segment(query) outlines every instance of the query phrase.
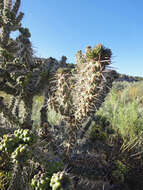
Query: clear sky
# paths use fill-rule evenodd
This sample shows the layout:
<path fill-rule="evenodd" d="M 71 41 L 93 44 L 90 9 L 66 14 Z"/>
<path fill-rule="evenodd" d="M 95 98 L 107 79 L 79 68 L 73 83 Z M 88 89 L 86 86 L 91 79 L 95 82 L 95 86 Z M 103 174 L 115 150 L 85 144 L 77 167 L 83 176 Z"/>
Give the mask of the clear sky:
<path fill-rule="evenodd" d="M 67 56 L 69 62 L 75 63 L 75 55 L 78 50 L 83 50 L 89 45 L 93 46 L 101 42 L 105 46 L 111 48 L 112 52 L 113 52 L 112 65 L 117 71 L 123 74 L 127 74 L 139 76 L 143 76 L 143 0 L 22 0 L 21 10 L 25 13 L 23 21 L 23 26 L 29 28 L 32 35 L 31 40 L 37 56 L 49 58 L 51 56 L 59 60 L 62 55 Z"/>

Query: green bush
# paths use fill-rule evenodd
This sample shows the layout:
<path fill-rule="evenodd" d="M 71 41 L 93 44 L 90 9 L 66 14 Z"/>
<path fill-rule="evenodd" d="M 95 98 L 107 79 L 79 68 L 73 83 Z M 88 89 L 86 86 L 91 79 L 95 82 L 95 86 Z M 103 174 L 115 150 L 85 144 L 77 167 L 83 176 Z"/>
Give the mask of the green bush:
<path fill-rule="evenodd" d="M 129 143 L 133 144 L 133 139 L 140 139 L 141 141 L 143 129 L 143 95 L 142 97 L 143 91 L 143 82 L 132 83 L 118 82 L 116 83 L 115 83 L 110 93 L 102 107 L 99 111 L 98 113 L 101 117 L 102 116 L 106 117 L 111 124 L 113 128 L 113 129 L 118 130 L 121 134 L 124 140 L 124 144 Z"/>

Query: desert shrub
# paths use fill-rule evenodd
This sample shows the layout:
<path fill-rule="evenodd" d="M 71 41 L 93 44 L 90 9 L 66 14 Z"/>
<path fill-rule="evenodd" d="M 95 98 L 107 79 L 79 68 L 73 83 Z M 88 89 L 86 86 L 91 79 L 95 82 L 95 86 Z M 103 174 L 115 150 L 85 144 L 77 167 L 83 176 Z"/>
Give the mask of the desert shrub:
<path fill-rule="evenodd" d="M 121 82 L 114 82 L 112 89 L 113 90 L 117 92 L 121 91 L 130 86 L 130 83 L 125 81 Z"/>
<path fill-rule="evenodd" d="M 122 135 L 123 138 L 125 143 L 129 142 L 132 143 L 133 139 L 137 138 L 141 140 L 143 129 L 143 105 L 142 101 L 143 97 L 142 98 L 143 90 L 143 82 L 131 83 L 130 84 L 126 83 L 119 82 L 114 84 L 114 86 L 102 107 L 97 114 L 105 116 L 110 122 L 112 126 L 115 130 L 119 130 Z"/>

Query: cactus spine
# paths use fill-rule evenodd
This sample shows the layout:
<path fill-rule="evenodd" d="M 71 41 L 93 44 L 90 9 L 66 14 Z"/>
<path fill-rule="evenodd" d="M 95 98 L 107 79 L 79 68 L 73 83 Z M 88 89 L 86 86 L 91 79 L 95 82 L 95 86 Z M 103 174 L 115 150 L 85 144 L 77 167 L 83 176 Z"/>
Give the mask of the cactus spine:
<path fill-rule="evenodd" d="M 97 111 L 101 105 L 110 89 L 107 88 L 107 84 L 110 86 L 117 75 L 116 72 L 112 77 L 107 74 L 106 71 L 107 66 L 111 64 L 111 54 L 112 56 L 111 50 L 104 47 L 103 45 L 99 44 L 95 48 L 87 47 L 85 55 L 80 51 L 76 54 L 77 62 L 77 67 L 73 71 L 66 69 L 59 70 L 56 75 L 57 81 L 56 85 L 57 89 L 53 95 L 52 101 L 52 106 L 54 106 L 55 111 L 59 112 L 67 122 L 69 125 L 69 142 L 70 146 L 76 143 L 76 139 L 78 128 L 82 126 L 82 124 L 86 119 Z"/>
<path fill-rule="evenodd" d="M 13 54 L 16 53 L 16 42 L 12 39 L 10 37 L 10 32 L 18 30 L 21 26 L 21 21 L 23 17 L 23 13 L 22 12 L 18 13 L 19 8 L 21 0 L 16 0 L 16 1 L 12 8 L 12 0 L 1 0 L 0 5 L 0 26 L 1 30 L 0 35 L 0 48 L 1 46 L 0 52 L 1 56 L 5 58 L 5 61 L 11 60 L 13 58 Z"/>

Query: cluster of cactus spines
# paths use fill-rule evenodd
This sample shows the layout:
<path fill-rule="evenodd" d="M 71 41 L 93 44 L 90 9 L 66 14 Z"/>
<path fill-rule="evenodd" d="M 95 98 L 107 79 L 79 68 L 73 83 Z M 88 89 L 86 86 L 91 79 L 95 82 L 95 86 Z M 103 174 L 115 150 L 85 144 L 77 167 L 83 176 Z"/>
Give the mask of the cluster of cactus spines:
<path fill-rule="evenodd" d="M 53 97 L 51 99 L 51 105 L 55 110 L 55 111 L 60 113 L 63 117 L 65 121 L 69 124 L 69 140 L 68 142 L 70 147 L 76 143 L 77 134 L 78 130 L 77 129 L 82 126 L 82 124 L 88 117 L 93 115 L 99 109 L 111 87 L 112 83 L 117 76 L 117 73 L 112 71 L 108 72 L 106 70 L 107 66 L 111 64 L 111 54 L 112 56 L 111 50 L 104 47 L 103 45 L 99 44 L 95 48 L 87 47 L 85 55 L 80 50 L 76 56 L 77 60 L 77 67 L 73 70 L 63 69 L 59 69 L 56 75 L 57 82 L 55 83 L 56 87 L 56 90 L 54 89 Z"/>
<path fill-rule="evenodd" d="M 19 58 L 19 60 L 23 65 L 30 70 L 32 68 L 33 64 L 33 52 L 32 45 L 29 39 L 31 36 L 30 32 L 29 32 L 28 28 L 22 28 L 22 26 L 19 30 L 20 34 L 16 40 L 17 44 L 18 52 L 17 50 L 17 55 Z"/>
<path fill-rule="evenodd" d="M 24 118 L 22 118 L 24 121 L 22 124 L 20 120 L 21 118 L 19 116 L 19 109 L 21 101 L 21 97 L 16 97 L 18 98 L 12 97 L 10 101 L 10 106 L 8 107 L 9 106 L 5 104 L 4 99 L 3 97 L 0 97 L 0 112 L 2 112 L 3 113 L 5 118 L 9 121 L 11 125 L 17 125 L 23 127 L 21 128 L 26 128 L 31 129 L 32 127 L 33 122 L 32 122 L 31 118 L 32 112 L 32 104 L 33 98 L 28 100 L 31 102 L 27 102 L 25 105 Z"/>
<path fill-rule="evenodd" d="M 16 116 L 10 111 L 8 107 L 4 102 L 4 98 L 2 97 L 0 97 L 0 112 L 4 114 L 4 117 L 8 119 L 9 122 L 13 125 L 18 125 L 19 127 L 20 123 Z"/>
<path fill-rule="evenodd" d="M 16 0 L 16 1 L 12 8 L 12 0 L 1 0 L 0 5 L 0 26 L 1 30 L 0 37 L 1 55 L 5 57 L 6 61 L 13 57 L 12 53 L 16 53 L 16 43 L 12 38 L 11 40 L 10 35 L 11 31 L 15 31 L 19 29 L 21 26 L 21 21 L 23 17 L 23 13 L 22 12 L 18 13 L 19 8 L 21 0 Z"/>
<path fill-rule="evenodd" d="M 68 154 L 70 151 L 72 146 L 75 144 L 76 140 L 76 135 L 77 127 L 75 121 L 74 114 L 74 110 L 72 92 L 73 84 L 74 86 L 71 70 L 67 69 L 59 69 L 56 74 L 57 83 L 56 84 L 57 89 L 54 92 L 54 97 L 52 97 L 50 102 L 51 106 L 52 107 L 56 110 L 55 111 L 60 113 L 63 118 L 67 123 L 68 126 L 69 124 L 68 133 L 68 138 L 66 154 Z"/>
<path fill-rule="evenodd" d="M 54 92 L 55 102 L 55 108 L 56 112 L 58 107 L 58 111 L 63 115 L 65 120 L 67 120 L 70 124 L 74 123 L 74 125 L 78 125 L 78 124 L 83 122 L 83 119 L 90 115 L 94 110 L 94 112 L 98 109 L 98 105 L 96 109 L 96 104 L 100 104 L 104 101 L 97 95 L 101 92 L 101 89 L 103 89 L 103 83 L 104 79 L 106 82 L 106 77 L 103 76 L 103 72 L 105 71 L 106 66 L 110 65 L 111 61 L 111 52 L 110 50 L 105 48 L 101 45 L 99 44 L 98 46 L 92 49 L 89 46 L 88 48 L 85 55 L 80 51 L 78 53 L 76 57 L 77 57 L 77 68 L 74 74 L 72 76 L 71 72 L 63 70 L 56 75 L 57 79 L 57 90 L 55 94 Z M 57 102 L 58 106 L 56 105 Z"/>
<path fill-rule="evenodd" d="M 21 101 L 21 97 L 19 97 L 11 96 L 10 98 L 9 107 L 9 111 L 13 113 L 18 119 L 19 116 L 19 108 Z"/>
<path fill-rule="evenodd" d="M 15 96 L 11 96 L 10 98 L 9 109 L 12 113 L 13 110 L 15 105 L 16 100 Z"/>
<path fill-rule="evenodd" d="M 59 113 L 63 116 L 65 116 L 64 119 L 70 123 L 72 123 L 71 118 L 73 117 L 70 115 L 73 115 L 72 110 L 72 104 L 71 89 L 72 91 L 70 81 L 71 74 L 67 70 L 63 69 L 59 69 L 56 75 L 57 81 L 57 90 L 55 96 L 55 101 L 58 105 L 58 109 Z"/>
<path fill-rule="evenodd" d="M 44 82 L 47 87 L 46 81 L 44 79 L 45 77 L 45 64 L 42 69 L 42 65 L 40 66 L 41 68 L 37 70 L 36 69 L 32 72 L 21 66 L 21 64 L 16 64 L 18 63 L 12 64 L 10 64 L 10 63 L 6 65 L 6 69 L 0 69 L 0 76 L 2 79 L 0 83 L 0 90 L 5 92 L 6 93 L 18 98 L 20 96 L 25 105 L 25 109 L 27 113 L 28 110 L 28 116 L 26 112 L 26 114 L 25 117 L 29 119 L 30 119 L 32 111 L 32 104 L 34 95 L 38 94 L 41 90 L 41 94 L 42 93 L 47 91 L 43 110 L 41 110 L 41 119 L 45 117 L 47 114 L 47 107 L 46 102 L 49 97 L 48 95 L 49 93 L 49 86 L 48 89 L 43 88 Z M 10 105 L 9 106 L 10 110 L 13 110 L 13 107 L 14 105 L 14 109 L 16 106 L 16 102 L 18 101 L 13 101 L 13 105 L 11 104 L 12 103 L 10 100 Z M 45 122 L 46 122 L 47 119 L 46 118 L 42 121 Z M 46 73 L 47 73 L 49 72 L 46 69 Z M 44 76 L 43 74 L 44 72 Z M 47 74 L 46 75 L 47 78 Z"/>
<path fill-rule="evenodd" d="M 103 101 L 97 96 L 99 92 L 102 87 L 102 81 L 107 80 L 103 78 L 103 71 L 105 70 L 106 66 L 110 65 L 111 61 L 111 52 L 110 50 L 105 48 L 100 44 L 93 48 L 89 47 L 86 49 L 86 53 L 82 55 L 80 51 L 80 59 L 78 54 L 77 58 L 78 57 L 77 63 L 78 62 L 77 68 L 77 72 L 75 75 L 76 80 L 75 89 L 74 100 L 76 101 L 75 104 L 76 111 L 75 112 L 75 119 L 81 121 L 86 117 L 89 116 L 92 111 L 96 112 L 97 108 L 96 107 L 96 103 L 100 102 L 100 106 Z"/>

